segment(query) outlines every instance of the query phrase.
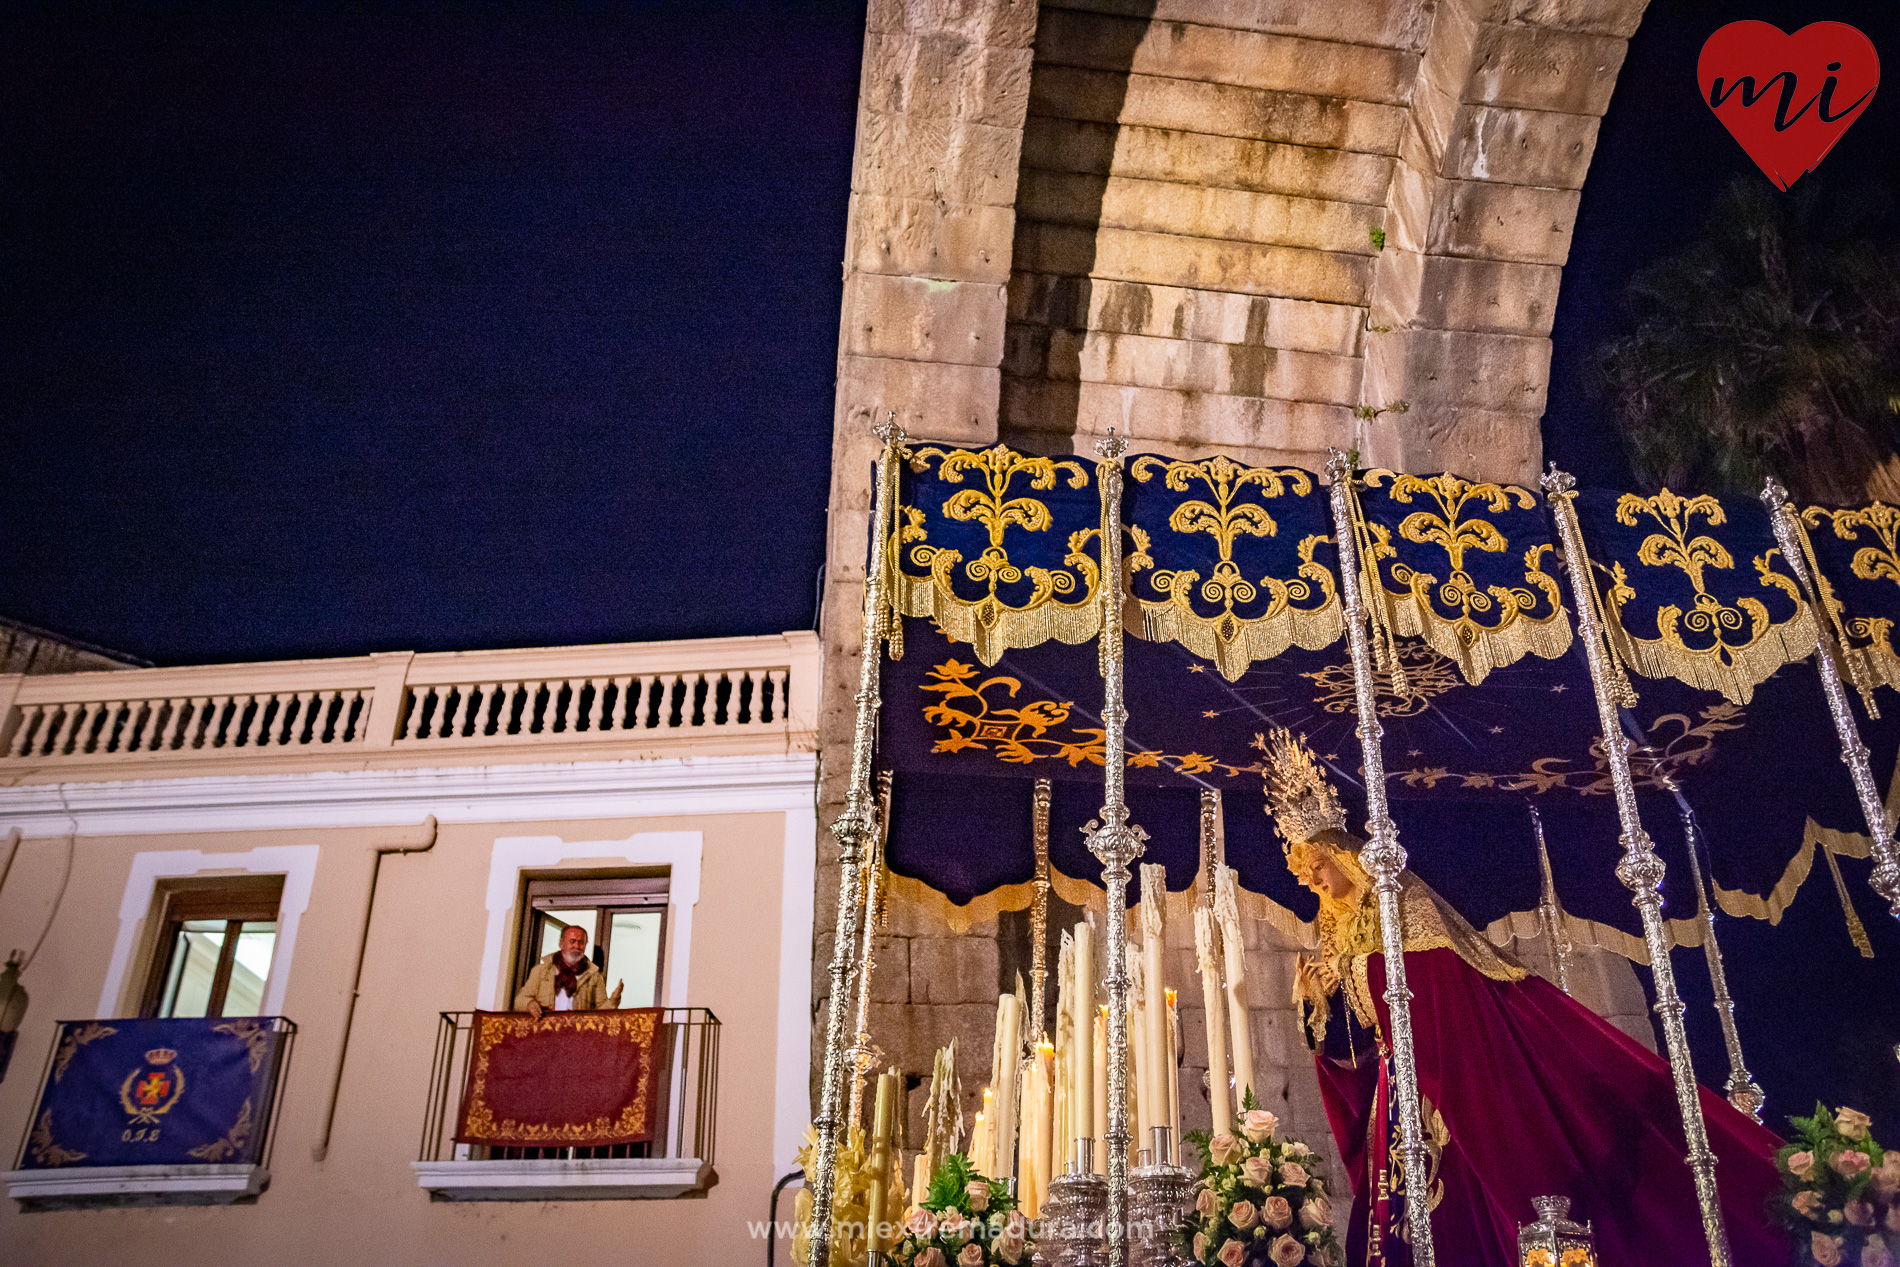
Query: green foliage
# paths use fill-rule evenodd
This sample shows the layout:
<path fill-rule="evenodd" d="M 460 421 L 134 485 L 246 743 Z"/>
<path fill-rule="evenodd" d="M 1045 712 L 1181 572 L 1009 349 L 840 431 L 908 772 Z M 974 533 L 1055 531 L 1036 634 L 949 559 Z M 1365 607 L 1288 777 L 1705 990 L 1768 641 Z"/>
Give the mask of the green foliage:
<path fill-rule="evenodd" d="M 1591 383 L 1609 405 L 1639 479 L 1652 488 L 1665 485 L 1677 491 L 1757 495 L 1770 473 L 1784 480 L 1801 500 L 1841 503 L 1900 492 L 1900 464 L 1881 469 L 1894 458 L 1894 401 L 1900 397 L 1900 269 L 1889 237 L 1880 228 L 1885 209 L 1875 197 L 1829 198 L 1813 180 L 1792 195 L 1781 195 L 1753 177 L 1735 180 L 1720 198 L 1703 233 L 1688 249 L 1638 272 L 1627 289 L 1636 332 L 1598 348 L 1591 365 Z"/>
<path fill-rule="evenodd" d="M 1252 1087 L 1248 1086 L 1243 1090 L 1242 1111 L 1255 1111 L 1259 1106 Z M 1356 451 L 1353 456 L 1356 464 Z"/>
<path fill-rule="evenodd" d="M 971 1181 L 980 1179 L 990 1184 L 990 1195 L 985 1217 L 995 1214 L 1008 1214 L 1017 1204 L 1002 1181 L 995 1180 L 976 1171 L 966 1155 L 954 1153 L 946 1157 L 932 1176 L 928 1193 L 918 1204 L 934 1212 L 956 1209 L 970 1214 L 965 1190 Z"/>
<path fill-rule="evenodd" d="M 1375 251 L 1382 251 L 1386 243 L 1387 235 L 1382 228 L 1374 226 L 1369 229 L 1370 242 Z"/>
<path fill-rule="evenodd" d="M 1352 411 L 1354 416 L 1364 421 L 1371 421 L 1386 413 L 1403 414 L 1409 412 L 1410 406 L 1408 401 L 1402 399 L 1388 405 L 1380 406 L 1363 405 L 1355 406 Z"/>
<path fill-rule="evenodd" d="M 1183 1142 L 1194 1147 L 1200 1160 L 1201 1169 L 1205 1170 L 1210 1163 L 1211 1153 L 1210 1148 L 1211 1136 L 1209 1131 L 1198 1129 L 1184 1133 Z"/>

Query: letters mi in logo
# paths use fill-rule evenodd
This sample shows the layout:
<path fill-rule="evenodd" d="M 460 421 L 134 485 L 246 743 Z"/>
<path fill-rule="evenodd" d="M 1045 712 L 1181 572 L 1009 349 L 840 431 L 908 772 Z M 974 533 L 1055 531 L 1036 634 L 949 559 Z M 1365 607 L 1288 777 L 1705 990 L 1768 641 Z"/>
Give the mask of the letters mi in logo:
<path fill-rule="evenodd" d="M 174 1049 L 160 1047 L 146 1052 L 142 1063 L 128 1074 L 120 1089 L 120 1102 L 130 1117 L 129 1125 L 156 1126 L 163 1115 L 170 1111 L 182 1095 L 185 1088 L 185 1070 L 175 1063 L 178 1054 Z"/>

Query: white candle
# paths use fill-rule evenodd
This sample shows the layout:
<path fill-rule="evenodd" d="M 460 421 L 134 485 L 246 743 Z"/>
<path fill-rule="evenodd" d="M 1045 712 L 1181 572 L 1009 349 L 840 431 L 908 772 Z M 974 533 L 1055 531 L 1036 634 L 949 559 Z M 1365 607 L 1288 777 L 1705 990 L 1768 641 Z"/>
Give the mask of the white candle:
<path fill-rule="evenodd" d="M 1052 1139 L 1058 1164 L 1072 1149 L 1071 1139 L 1074 1133 L 1069 1107 L 1072 1099 L 1073 1029 L 1071 1021 L 1075 947 L 1071 933 L 1066 929 L 1061 933 L 1058 975 L 1057 1009 L 1053 1028 L 1056 1076 L 1054 1091 L 1054 1118 Z"/>
<path fill-rule="evenodd" d="M 1253 1068 L 1250 1029 L 1245 987 L 1245 950 L 1241 931 L 1235 875 L 1230 867 L 1220 863 L 1216 875 L 1215 916 L 1220 925 L 1226 970 L 1226 995 L 1235 1079 L 1234 1095 L 1237 1109 L 1242 1105 L 1253 1086 Z"/>
<path fill-rule="evenodd" d="M 1141 917 L 1143 929 L 1144 1035 L 1147 1044 L 1143 1051 L 1144 1085 L 1149 1098 L 1148 1115 L 1138 1147 L 1152 1147 L 1151 1127 L 1170 1125 L 1167 1074 L 1172 1062 L 1166 1008 L 1164 966 L 1165 936 L 1165 868 L 1159 864 L 1144 864 L 1140 867 L 1142 888 Z"/>
<path fill-rule="evenodd" d="M 1096 1017 L 1094 973 L 1095 930 L 1088 922 L 1075 925 L 1072 964 L 1073 982 L 1070 997 L 1072 1031 L 1078 1048 L 1091 1041 Z M 1072 1053 L 1070 1104 L 1075 1106 L 1073 1132 L 1078 1137 L 1095 1136 L 1091 1107 L 1095 1102 L 1095 1062 L 1088 1053 Z M 1099 1155 L 1102 1146 L 1097 1135 L 1096 1151 Z"/>
<path fill-rule="evenodd" d="M 1126 945 L 1126 969 L 1129 980 L 1127 1019 L 1126 1084 L 1130 1104 L 1129 1123 L 1132 1137 L 1129 1142 L 1131 1161 L 1136 1150 L 1146 1146 L 1147 1130 L 1152 1123 L 1151 1097 L 1146 1078 L 1149 1059 L 1146 1030 L 1147 1012 L 1145 1002 L 1146 984 L 1143 979 L 1142 962 L 1133 944 Z"/>
<path fill-rule="evenodd" d="M 1203 907 L 1195 910 L 1195 938 L 1197 961 L 1202 980 L 1209 1069 L 1209 1100 L 1212 1117 L 1212 1133 L 1231 1133 L 1233 1119 L 1227 1065 L 1225 1002 L 1221 986 L 1221 968 L 1216 949 L 1217 936 L 1211 911 Z"/>
<path fill-rule="evenodd" d="M 997 1168 L 992 1177 L 1003 1179 L 1014 1174 L 1015 1142 L 1019 1114 L 1016 1093 L 1019 1079 L 1021 1006 L 1019 998 L 1012 993 L 999 997 L 998 1015 L 993 1062 L 992 1088 L 996 1089 L 989 1121 L 993 1137 L 994 1160 Z"/>
<path fill-rule="evenodd" d="M 1176 991 L 1169 988 L 1166 992 L 1167 1010 L 1167 1108 L 1172 1146 L 1178 1149 L 1180 1138 L 1179 1085 L 1179 1026 Z"/>
<path fill-rule="evenodd" d="M 1095 1174 L 1106 1174 L 1106 1141 L 1108 1129 L 1107 1069 L 1107 1006 L 1098 1008 L 1092 1024 L 1093 1077 L 1093 1107 L 1092 1118 L 1096 1143 L 1093 1159 Z"/>

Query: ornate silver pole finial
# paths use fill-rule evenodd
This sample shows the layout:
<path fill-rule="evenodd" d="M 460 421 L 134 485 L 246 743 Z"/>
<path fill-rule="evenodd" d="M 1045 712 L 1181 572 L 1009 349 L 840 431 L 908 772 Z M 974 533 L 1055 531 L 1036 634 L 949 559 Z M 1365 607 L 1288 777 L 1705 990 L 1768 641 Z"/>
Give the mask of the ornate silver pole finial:
<path fill-rule="evenodd" d="M 1542 480 L 1566 556 L 1576 612 L 1598 709 L 1600 731 L 1608 761 L 1622 830 L 1623 855 L 1616 868 L 1617 877 L 1630 891 L 1641 918 L 1656 996 L 1654 1009 L 1661 1023 L 1698 1200 L 1712 1267 L 1730 1267 L 1731 1258 L 1715 1180 L 1715 1157 L 1710 1147 L 1683 1023 L 1684 1008 L 1675 984 L 1660 888 L 1665 869 L 1641 823 L 1629 757 L 1629 743 L 1622 730 L 1608 652 L 1589 577 L 1589 561 L 1574 506 L 1575 480 L 1553 467 Z"/>
<path fill-rule="evenodd" d="M 904 435 L 893 414 L 876 430 L 884 445 L 877 464 L 869 559 L 865 586 L 855 725 L 846 806 L 830 827 L 839 848 L 840 874 L 830 979 L 820 1109 L 814 1124 L 817 1134 L 810 1240 L 810 1267 L 829 1267 L 836 1166 L 846 1064 L 846 1010 L 858 925 L 863 864 L 877 829 L 870 774 L 879 699 L 879 675 L 884 604 L 887 529 L 894 512 L 898 469 Z"/>
<path fill-rule="evenodd" d="M 1847 648 L 1836 646 L 1816 580 L 1810 571 L 1796 535 L 1799 530 L 1785 488 L 1770 477 L 1761 496 L 1768 509 L 1782 556 L 1801 586 L 1813 613 L 1819 634 L 1815 663 L 1842 750 L 1842 758 L 1849 770 L 1871 839 L 1874 867 L 1870 884 L 1888 903 L 1891 912 L 1900 919 L 1900 857 L 1869 762 L 1869 753 L 1861 739 L 1842 679 L 1839 662 Z"/>
<path fill-rule="evenodd" d="M 1108 462 L 1118 461 L 1127 450 L 1127 440 L 1123 437 L 1119 436 L 1115 428 L 1111 426 L 1106 435 L 1097 441 L 1096 450 L 1099 457 Z"/>
<path fill-rule="evenodd" d="M 1759 1123 L 1766 1094 L 1746 1068 L 1734 1014 L 1734 1005 L 1727 986 L 1724 962 L 1718 944 L 1710 894 L 1701 869 L 1699 855 L 1700 837 L 1692 811 L 1678 789 L 1671 789 L 1675 792 L 1693 879 L 1697 888 L 1698 917 L 1703 933 L 1703 946 L 1712 984 L 1714 1004 L 1721 1027 L 1731 1072 L 1725 1087 L 1728 1100 Z"/>
<path fill-rule="evenodd" d="M 1391 1021 L 1395 1089 L 1400 1121 L 1400 1155 L 1406 1176 L 1426 1176 L 1430 1169 L 1422 1124 L 1403 945 L 1400 902 L 1401 874 L 1408 860 L 1387 807 L 1381 740 L 1383 731 L 1377 711 L 1375 672 L 1366 624 L 1367 615 L 1360 589 L 1356 538 L 1348 496 L 1354 466 L 1347 453 L 1330 448 L 1326 468 L 1339 557 L 1339 572 L 1354 679 L 1356 707 L 1368 802 L 1368 843 L 1359 855 L 1373 879 L 1379 909 L 1387 984 L 1385 994 Z M 1407 1200 L 1406 1207 L 1414 1263 L 1419 1267 L 1433 1267 L 1435 1255 L 1427 1201 Z"/>
<path fill-rule="evenodd" d="M 1220 794 L 1215 788 L 1202 788 L 1199 799 L 1200 869 L 1203 879 L 1205 904 L 1211 909 L 1215 900 L 1215 883 L 1217 866 L 1225 861 L 1220 829 Z"/>
<path fill-rule="evenodd" d="M 1043 1039 L 1046 1031 L 1045 1018 L 1047 969 L 1046 954 L 1049 877 L 1049 821 L 1053 784 L 1047 779 L 1037 779 L 1033 788 L 1032 811 L 1032 833 L 1036 862 L 1031 911 L 1031 981 L 1029 1045 L 1032 1052 Z"/>
<path fill-rule="evenodd" d="M 1121 505 L 1122 473 L 1119 459 L 1126 445 L 1111 431 L 1098 447 L 1097 474 L 1101 504 L 1101 574 L 1105 597 L 1100 662 L 1104 685 L 1104 801 L 1099 820 L 1091 820 L 1084 829 L 1090 851 L 1102 862 L 1106 901 L 1105 954 L 1108 1015 L 1106 1090 L 1109 1120 L 1106 1137 L 1108 1263 L 1120 1267 L 1127 1263 L 1127 1207 L 1129 1126 L 1127 1118 L 1127 1027 L 1128 995 L 1126 906 L 1131 864 L 1142 855 L 1148 835 L 1129 821 L 1124 795 L 1126 706 L 1123 631 L 1119 615 L 1123 594 Z"/>
<path fill-rule="evenodd" d="M 1545 937 L 1552 950 L 1558 985 L 1567 995 L 1571 993 L 1568 977 L 1569 961 L 1573 948 L 1568 935 L 1567 921 L 1556 893 L 1541 814 L 1536 804 L 1527 800 L 1527 806 L 1532 821 L 1539 857 L 1541 880 L 1540 919 Z"/>

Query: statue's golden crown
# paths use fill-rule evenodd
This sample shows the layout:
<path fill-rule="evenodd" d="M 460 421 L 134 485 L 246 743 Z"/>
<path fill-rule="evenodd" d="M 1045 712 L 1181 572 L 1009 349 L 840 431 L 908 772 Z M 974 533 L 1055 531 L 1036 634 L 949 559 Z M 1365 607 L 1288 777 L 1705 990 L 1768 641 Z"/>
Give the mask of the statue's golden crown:
<path fill-rule="evenodd" d="M 1319 762 L 1303 738 L 1282 727 L 1276 727 L 1266 736 L 1256 736 L 1255 745 L 1264 753 L 1263 778 L 1267 804 L 1286 847 L 1312 839 L 1321 830 L 1345 830 L 1346 816 L 1342 802 L 1327 780 Z"/>

